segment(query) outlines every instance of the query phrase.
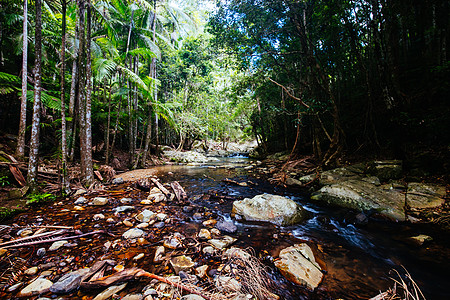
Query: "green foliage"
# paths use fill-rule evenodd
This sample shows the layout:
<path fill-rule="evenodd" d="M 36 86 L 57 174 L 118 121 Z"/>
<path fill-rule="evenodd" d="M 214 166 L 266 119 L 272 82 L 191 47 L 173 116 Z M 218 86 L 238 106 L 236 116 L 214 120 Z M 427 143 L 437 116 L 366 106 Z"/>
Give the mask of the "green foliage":
<path fill-rule="evenodd" d="M 4 95 L 10 93 L 15 92 L 20 90 L 21 82 L 21 81 L 17 76 L 10 74 L 2 72 L 0 72 L 0 95 Z"/>
<path fill-rule="evenodd" d="M 1 176 L 0 179 L 0 186 L 5 187 L 3 186 L 8 186 L 10 184 L 8 176 Z"/>
<path fill-rule="evenodd" d="M 23 211 L 24 210 L 18 209 L 13 209 L 4 207 L 0 207 L 0 221 L 4 221 L 10 219 L 19 213 Z"/>
<path fill-rule="evenodd" d="M 49 201 L 53 201 L 57 198 L 52 194 L 48 193 L 34 193 L 27 196 L 27 200 L 26 204 L 29 205 L 34 205 Z"/>

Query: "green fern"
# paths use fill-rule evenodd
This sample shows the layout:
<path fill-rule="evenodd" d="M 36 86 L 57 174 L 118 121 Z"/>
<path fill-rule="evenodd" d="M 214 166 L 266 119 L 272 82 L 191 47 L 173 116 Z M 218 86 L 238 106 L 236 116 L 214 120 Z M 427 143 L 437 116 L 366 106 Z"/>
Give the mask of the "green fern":
<path fill-rule="evenodd" d="M 20 91 L 21 82 L 20 78 L 14 75 L 2 72 L 0 72 L 0 95 L 4 95 L 10 93 Z"/>

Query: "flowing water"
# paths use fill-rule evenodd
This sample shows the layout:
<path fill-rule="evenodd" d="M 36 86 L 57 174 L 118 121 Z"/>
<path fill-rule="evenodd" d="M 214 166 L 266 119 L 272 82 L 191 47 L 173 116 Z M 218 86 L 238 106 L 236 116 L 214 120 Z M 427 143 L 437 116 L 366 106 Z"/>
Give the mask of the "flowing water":
<path fill-rule="evenodd" d="M 147 208 L 137 203 L 146 197 L 146 193 L 130 188 L 125 184 L 107 192 L 112 200 L 108 207 L 89 207 L 84 211 L 73 211 L 73 199 L 68 199 L 26 212 L 9 222 L 21 225 L 36 224 L 76 226 L 84 231 L 103 229 L 116 236 L 99 235 L 94 238 L 83 238 L 75 248 L 48 254 L 42 259 L 33 256 L 38 246 L 23 250 L 21 254 L 33 265 L 57 259 L 65 259 L 80 267 L 88 266 L 98 259 L 114 258 L 127 267 L 136 266 L 152 272 L 163 272 L 168 269 L 152 265 L 154 246 L 160 242 L 161 236 L 177 230 L 188 236 L 194 236 L 202 226 L 202 220 L 195 219 L 194 212 L 205 212 L 214 218 L 233 221 L 239 230 L 233 236 L 237 238 L 236 246 L 244 248 L 251 247 L 256 255 L 268 266 L 272 268 L 271 274 L 277 285 L 274 291 L 284 299 L 368 299 L 394 285 L 391 277 L 398 279 L 393 269 L 403 273 L 406 268 L 428 299 L 450 299 L 448 270 L 450 266 L 449 234 L 423 225 L 400 224 L 371 219 L 367 225 L 354 225 L 355 213 L 347 210 L 325 207 L 309 202 L 307 193 L 297 190 L 291 190 L 270 184 L 248 168 L 250 160 L 239 156 L 231 158 L 222 158 L 213 164 L 194 166 L 168 165 L 152 169 L 163 182 L 178 180 L 188 194 L 193 211 L 185 210 L 169 205 L 163 206 L 165 212 L 178 221 L 173 226 L 150 232 L 147 238 L 151 244 L 145 245 L 130 244 L 108 252 L 102 246 L 108 241 L 120 241 L 120 235 L 124 230 L 113 224 L 105 224 L 101 221 L 94 221 L 93 214 L 100 213 L 114 217 L 113 207 L 121 205 L 118 200 L 123 197 L 136 198 L 136 210 Z M 295 226 L 281 227 L 266 223 L 238 221 L 230 216 L 233 199 L 252 197 L 262 193 L 278 194 L 292 198 L 312 214 L 309 219 Z M 325 273 L 324 280 L 314 292 L 310 292 L 285 280 L 271 263 L 282 248 L 305 241 L 313 250 L 318 261 Z M 433 237 L 433 241 L 423 246 L 408 244 L 408 238 L 420 234 L 427 234 Z M 143 246 L 149 258 L 137 263 L 131 259 L 141 251 Z M 224 182 L 226 178 L 239 182 L 247 182 L 249 186 L 241 186 Z M 84 294 L 78 291 L 77 297 L 73 295 L 67 298 L 82 298 Z M 148 209 L 156 210 L 162 207 L 155 206 Z M 129 212 L 130 219 L 136 212 Z M 58 276 L 64 273 L 58 269 Z M 202 263 L 209 263 L 203 259 Z"/>

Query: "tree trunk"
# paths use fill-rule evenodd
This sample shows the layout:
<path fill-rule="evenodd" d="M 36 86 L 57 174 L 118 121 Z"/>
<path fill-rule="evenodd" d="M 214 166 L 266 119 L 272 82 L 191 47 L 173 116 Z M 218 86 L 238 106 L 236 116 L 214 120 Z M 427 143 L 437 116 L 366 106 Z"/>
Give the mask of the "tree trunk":
<path fill-rule="evenodd" d="M 26 120 L 27 98 L 27 78 L 28 74 L 27 69 L 28 45 L 28 0 L 24 0 L 23 17 L 23 36 L 22 74 L 22 94 L 21 101 L 20 118 L 18 139 L 16 151 L 16 157 L 20 158 L 24 157 L 25 153 L 25 142 Z"/>
<path fill-rule="evenodd" d="M 84 157 L 85 163 L 84 162 L 85 169 L 84 173 L 85 175 L 84 180 L 86 186 L 90 186 L 94 180 L 93 166 L 92 155 L 92 134 L 91 113 L 92 91 L 92 70 L 91 47 L 91 1 L 89 0 L 87 2 L 87 21 L 86 44 L 86 53 L 87 57 L 86 62 L 86 91 L 85 122 L 85 153 L 83 153 L 82 158 Z"/>
<path fill-rule="evenodd" d="M 41 100 L 41 72 L 42 50 L 42 15 L 41 0 L 35 0 L 35 6 L 36 12 L 35 19 L 35 67 L 34 98 L 33 113 L 31 137 L 30 153 L 29 158 L 27 183 L 34 190 L 36 186 L 38 167 L 39 135 Z"/>
<path fill-rule="evenodd" d="M 66 116 L 65 93 L 65 70 L 66 66 L 65 61 L 66 34 L 66 0 L 62 0 L 62 33 L 61 56 L 61 125 L 62 135 L 61 140 L 62 162 L 62 188 L 63 192 L 68 193 L 70 192 L 69 183 L 67 176 L 67 146 L 66 123 Z"/>
<path fill-rule="evenodd" d="M 105 159 L 105 163 L 107 166 L 109 162 L 110 148 L 110 135 L 111 115 L 111 110 L 112 90 L 112 82 L 110 81 L 109 93 L 108 102 L 108 115 L 107 120 L 106 139 L 105 137 L 106 143 Z M 105 98 L 106 96 L 106 84 L 105 86 Z"/>
<path fill-rule="evenodd" d="M 79 37 L 78 60 L 78 97 L 79 111 L 80 133 L 80 154 L 81 158 L 80 163 L 81 179 L 87 178 L 85 173 L 86 167 L 86 161 L 85 156 L 87 151 L 86 144 L 86 92 L 85 77 L 86 73 L 85 58 L 85 2 L 82 0 L 78 0 L 79 10 Z"/>

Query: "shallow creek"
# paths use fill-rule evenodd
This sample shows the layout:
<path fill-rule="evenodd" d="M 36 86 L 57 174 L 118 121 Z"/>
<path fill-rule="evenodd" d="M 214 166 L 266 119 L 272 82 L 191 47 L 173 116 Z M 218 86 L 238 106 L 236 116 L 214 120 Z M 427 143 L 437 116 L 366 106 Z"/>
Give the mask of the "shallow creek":
<path fill-rule="evenodd" d="M 116 238 L 105 235 L 80 239 L 74 248 L 54 253 L 48 252 L 44 259 L 35 258 L 36 249 L 44 246 L 38 246 L 16 251 L 31 263 L 44 263 L 57 256 L 61 260 L 69 257 L 79 267 L 85 267 L 100 259 L 114 259 L 126 267 L 137 266 L 151 272 L 170 273 L 168 266 L 155 266 L 152 262 L 155 247 L 161 240 L 163 236 L 178 230 L 187 237 L 194 237 L 203 226 L 201 222 L 209 218 L 232 220 L 239 230 L 231 235 L 238 239 L 234 245 L 243 248 L 251 247 L 256 255 L 269 267 L 277 286 L 274 292 L 285 299 L 368 299 L 394 285 L 390 277 L 397 278 L 394 269 L 404 273 L 402 266 L 406 268 L 428 299 L 450 299 L 449 281 L 450 253 L 450 235 L 424 225 L 400 224 L 371 219 L 367 225 L 353 225 L 355 213 L 340 209 L 319 206 L 308 201 L 308 195 L 298 190 L 291 190 L 269 184 L 247 167 L 250 161 L 242 157 L 221 159 L 213 164 L 193 166 L 166 165 L 153 169 L 162 182 L 179 181 L 186 191 L 193 209 L 189 211 L 168 204 L 161 207 L 140 205 L 139 201 L 146 198 L 147 193 L 129 188 L 127 184 L 111 187 L 107 192 L 89 196 L 105 196 L 113 199 L 110 207 L 89 207 L 82 211 L 73 211 L 73 198 L 68 199 L 23 213 L 9 222 L 25 226 L 31 224 L 77 226 L 84 232 L 104 228 Z M 311 218 L 295 226 L 281 227 L 266 223 L 238 221 L 230 216 L 233 197 L 237 200 L 257 195 L 263 193 L 279 194 L 295 200 L 311 213 Z M 170 225 L 150 232 L 147 245 L 130 244 L 110 252 L 104 250 L 104 243 L 119 238 L 125 229 L 115 225 L 93 220 L 94 214 L 103 213 L 107 218 L 113 215 L 113 208 L 121 205 L 118 200 L 124 196 L 137 200 L 133 204 L 137 210 L 128 213 L 129 217 L 146 208 L 155 211 L 162 210 L 175 221 Z M 271 263 L 282 248 L 305 241 L 313 250 L 325 274 L 323 282 L 315 292 L 310 292 L 285 280 Z M 433 237 L 433 241 L 421 246 L 408 243 L 408 238 L 420 234 L 427 234 Z M 222 180 L 226 178 L 239 182 L 248 182 L 248 186 L 232 185 Z M 137 263 L 131 259 L 144 250 L 146 257 Z M 193 217 L 195 212 L 201 212 L 205 218 L 197 220 Z M 81 298 L 86 294 L 80 293 L 63 299 Z M 139 292 L 139 284 L 128 286 Z M 208 260 L 200 257 L 199 261 L 208 265 Z M 215 194 L 227 197 L 207 197 Z"/>

